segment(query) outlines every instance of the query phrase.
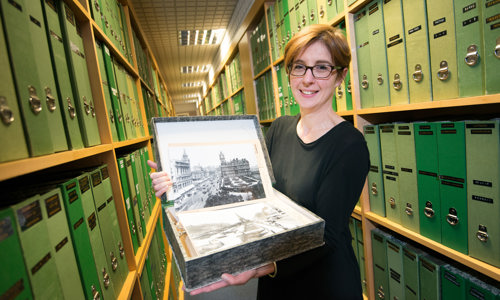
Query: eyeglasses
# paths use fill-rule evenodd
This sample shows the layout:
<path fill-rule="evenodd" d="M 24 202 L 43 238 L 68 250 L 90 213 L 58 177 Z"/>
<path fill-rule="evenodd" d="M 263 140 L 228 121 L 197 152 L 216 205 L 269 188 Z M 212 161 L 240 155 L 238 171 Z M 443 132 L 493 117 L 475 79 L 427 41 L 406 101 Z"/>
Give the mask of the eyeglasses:
<path fill-rule="evenodd" d="M 295 76 L 304 76 L 309 68 L 310 69 L 314 78 L 321 79 L 325 79 L 331 76 L 332 72 L 335 70 L 341 70 L 345 68 L 340 66 L 335 66 L 327 64 L 320 64 L 312 66 L 308 66 L 298 63 L 294 63 L 289 66 L 289 71 L 290 75 Z"/>

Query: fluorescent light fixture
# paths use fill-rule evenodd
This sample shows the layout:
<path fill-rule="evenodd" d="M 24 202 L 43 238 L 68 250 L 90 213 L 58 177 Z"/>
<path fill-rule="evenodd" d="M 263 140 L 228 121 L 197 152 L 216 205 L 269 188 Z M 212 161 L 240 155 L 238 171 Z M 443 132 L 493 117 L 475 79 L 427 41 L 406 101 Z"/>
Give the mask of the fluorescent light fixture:
<path fill-rule="evenodd" d="M 219 44 L 226 29 L 215 29 L 213 30 L 183 30 L 179 31 L 179 43 L 181 46 L 198 45 L 210 45 Z M 201 35 L 201 31 L 204 33 Z"/>

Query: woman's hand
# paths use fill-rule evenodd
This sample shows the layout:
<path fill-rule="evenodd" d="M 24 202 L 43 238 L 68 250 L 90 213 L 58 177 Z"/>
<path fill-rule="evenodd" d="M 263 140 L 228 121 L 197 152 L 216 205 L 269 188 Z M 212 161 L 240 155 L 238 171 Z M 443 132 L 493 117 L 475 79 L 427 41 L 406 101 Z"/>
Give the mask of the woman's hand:
<path fill-rule="evenodd" d="M 149 175 L 152 180 L 153 187 L 155 191 L 155 195 L 158 197 L 161 197 L 161 195 L 167 192 L 167 191 L 173 184 L 170 177 L 168 173 L 167 173 L 163 171 L 161 172 L 153 172 Z M 154 161 L 148 160 L 147 162 L 148 164 L 151 168 L 156 170 L 158 166 Z"/>
<path fill-rule="evenodd" d="M 255 269 L 249 270 L 239 274 L 235 275 L 224 273 L 221 277 L 222 280 L 201 288 L 191 291 L 189 295 L 196 295 L 201 293 L 205 293 L 214 291 L 218 289 L 232 285 L 232 286 L 239 285 L 243 285 L 253 278 L 257 278 L 273 273 L 275 270 L 275 264 L 271 263 Z"/>

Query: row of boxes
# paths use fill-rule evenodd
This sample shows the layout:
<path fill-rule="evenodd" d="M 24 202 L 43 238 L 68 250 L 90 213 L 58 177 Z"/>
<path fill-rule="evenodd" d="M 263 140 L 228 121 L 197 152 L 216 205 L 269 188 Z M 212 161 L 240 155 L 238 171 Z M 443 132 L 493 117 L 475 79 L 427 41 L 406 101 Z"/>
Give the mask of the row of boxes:
<path fill-rule="evenodd" d="M 204 108 L 208 111 L 207 115 L 232 115 L 230 114 L 238 115 L 242 115 L 246 113 L 245 94 L 242 90 L 232 96 L 231 99 L 222 103 L 214 109 Z M 207 99 L 210 97 L 205 98 L 205 103 L 207 103 Z"/>
<path fill-rule="evenodd" d="M 271 120 L 276 118 L 275 99 L 274 94 L 272 74 L 270 70 L 255 80 L 256 94 L 256 99 L 258 110 L 260 120 Z"/>
<path fill-rule="evenodd" d="M 369 149 L 371 165 L 368 178 L 370 210 L 411 230 L 451 248 L 498 267 L 500 266 L 500 228 L 498 220 L 500 216 L 500 190 L 498 186 L 500 175 L 500 119 L 486 121 L 428 122 L 382 124 L 364 126 L 363 131 Z"/>
<path fill-rule="evenodd" d="M 106 105 L 108 118 L 111 130 L 113 142 L 128 140 L 145 136 L 145 130 L 142 118 L 137 85 L 134 79 L 111 55 L 107 46 L 98 40 L 95 42 L 99 67 Z"/>
<path fill-rule="evenodd" d="M 143 297 L 144 300 L 164 299 L 165 283 L 165 279 L 168 261 L 167 259 L 165 245 L 163 239 L 163 232 L 161 226 L 161 222 L 157 222 L 157 223 L 148 252 L 143 270 L 140 277 L 141 288 Z"/>
<path fill-rule="evenodd" d="M 14 298 L 19 295 L 24 299 L 95 299 L 99 296 L 103 299 L 115 299 L 121 290 L 129 272 L 116 212 L 107 164 L 92 169 L 45 176 L 46 182 L 32 187 L 22 183 L 16 188 L 10 187 L 5 195 L 6 201 L 14 204 L 0 209 L 2 234 L 0 259 L 2 262 L 0 295 Z"/>
<path fill-rule="evenodd" d="M 155 74 L 154 70 L 152 66 L 151 58 L 148 54 L 147 49 L 143 48 L 141 43 L 134 29 L 132 32 L 137 64 L 137 68 L 139 75 L 143 80 L 150 88 L 154 88 L 154 80 Z"/>
<path fill-rule="evenodd" d="M 371 231 L 373 264 L 373 277 L 376 297 L 383 299 L 404 299 L 408 300 L 417 299 L 451 299 L 489 299 L 493 300 L 500 299 L 500 290 L 497 282 L 490 281 L 486 282 L 460 267 L 453 266 L 425 251 L 395 237 L 380 229 L 376 228 Z"/>
<path fill-rule="evenodd" d="M 365 269 L 364 241 L 362 229 L 362 222 L 356 218 L 350 217 L 349 222 L 349 227 L 352 239 L 352 246 L 355 255 L 357 259 L 360 270 L 363 294 L 367 295 L 367 285 Z"/>
<path fill-rule="evenodd" d="M 128 34 L 128 27 L 125 15 L 125 9 L 119 1 L 115 0 L 88 0 L 92 17 L 97 25 L 120 52 L 128 61 L 129 63 L 133 62 L 131 47 L 131 43 Z"/>
<path fill-rule="evenodd" d="M 300 31 L 300 29 L 311 24 L 322 23 L 328 23 L 336 16 L 344 11 L 344 0 L 278 0 L 267 9 L 269 29 L 269 37 L 271 41 L 271 49 L 273 61 L 284 55 L 284 49 L 287 43 L 296 32 Z M 356 1 L 349 0 L 347 5 L 350 5 Z"/>
<path fill-rule="evenodd" d="M 497 71 L 500 67 L 499 52 L 498 16 L 500 12 L 500 4 L 494 0 L 477 0 L 473 1 L 459 0 L 432 1 L 420 0 L 392 0 L 388 1 L 374 0 L 355 15 L 354 21 L 360 92 L 361 108 L 367 108 L 421 102 L 500 93 L 500 78 Z"/>
<path fill-rule="evenodd" d="M 122 155 L 117 159 L 123 196 L 125 203 L 130 235 L 132 240 L 134 254 L 142 244 L 147 232 L 146 230 L 149 219 L 156 200 L 149 174 L 151 170 L 147 163 L 149 155 L 147 148 L 142 148 L 129 153 Z"/>
<path fill-rule="evenodd" d="M 53 0 L 45 1 L 17 1 L 1 1 L 0 59 L 3 71 L 1 76 L 0 109 L 2 117 L 1 133 L 2 147 L 0 161 L 7 161 L 34 156 L 38 156 L 67 150 L 93 146 L 101 143 L 83 43 L 75 16 L 69 7 L 62 1 Z"/>
<path fill-rule="evenodd" d="M 269 50 L 269 44 L 267 32 L 266 19 L 265 17 L 262 17 L 250 35 L 250 42 L 253 71 L 254 76 L 256 76 L 267 67 L 270 65 L 271 61 Z"/>

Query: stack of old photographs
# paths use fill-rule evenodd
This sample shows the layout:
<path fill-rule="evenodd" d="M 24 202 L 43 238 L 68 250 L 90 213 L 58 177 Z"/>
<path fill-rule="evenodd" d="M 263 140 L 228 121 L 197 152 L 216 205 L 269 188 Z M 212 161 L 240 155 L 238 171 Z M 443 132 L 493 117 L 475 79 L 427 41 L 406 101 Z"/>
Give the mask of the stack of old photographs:
<path fill-rule="evenodd" d="M 222 273 L 238 273 L 315 248 L 323 244 L 324 221 L 272 188 L 273 174 L 257 117 L 252 115 L 234 116 L 152 118 L 156 148 L 155 158 L 159 165 L 159 169 L 170 174 L 173 184 L 167 194 L 168 203 L 163 207 L 164 229 L 188 291 L 219 281 Z"/>

